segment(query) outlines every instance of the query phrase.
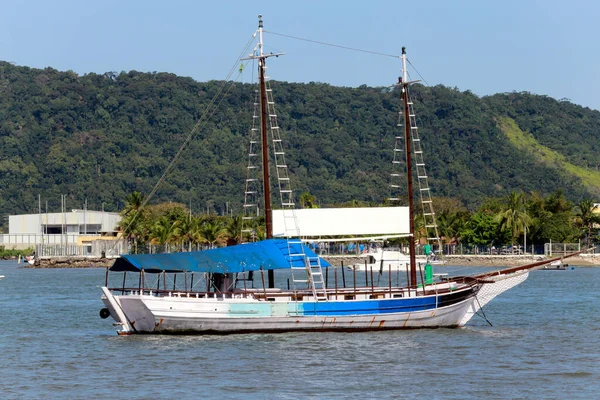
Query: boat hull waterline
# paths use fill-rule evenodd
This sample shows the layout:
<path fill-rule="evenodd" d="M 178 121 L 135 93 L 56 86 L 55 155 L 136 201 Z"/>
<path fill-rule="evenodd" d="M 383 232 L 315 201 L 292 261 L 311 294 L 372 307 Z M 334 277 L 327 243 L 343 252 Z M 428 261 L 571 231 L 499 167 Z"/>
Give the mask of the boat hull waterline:
<path fill-rule="evenodd" d="M 268 333 L 299 331 L 354 331 L 453 327 L 459 327 L 467 311 L 471 309 L 479 286 L 475 286 L 439 296 L 422 296 L 400 299 L 374 299 L 370 300 L 302 302 L 286 301 L 271 302 L 237 298 L 197 299 L 193 297 L 181 296 L 162 297 L 146 294 L 113 295 L 108 288 L 103 287 L 103 301 L 112 316 L 121 327 L 119 334 L 148 333 L 249 333 L 253 332 Z"/>

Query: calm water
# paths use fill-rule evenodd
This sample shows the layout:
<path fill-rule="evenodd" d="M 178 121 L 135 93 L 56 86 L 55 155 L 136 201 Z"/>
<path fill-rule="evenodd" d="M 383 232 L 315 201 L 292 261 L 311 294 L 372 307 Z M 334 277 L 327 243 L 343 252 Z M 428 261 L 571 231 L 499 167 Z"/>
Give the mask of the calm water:
<path fill-rule="evenodd" d="M 300 333 L 273 335 L 187 336 L 117 336 L 109 320 L 101 320 L 97 313 L 102 306 L 99 287 L 104 281 L 104 269 L 33 270 L 17 268 L 16 262 L 0 262 L 0 314 L 0 391 L 2 399 L 45 398 L 208 398 L 241 399 L 258 398 L 281 399 L 312 398 L 403 398 L 458 399 L 509 398 L 520 399 L 598 399 L 600 387 L 600 268 L 578 268 L 573 271 L 535 271 L 524 284 L 495 299 L 485 310 L 494 327 L 476 316 L 467 328 L 366 333 Z"/>

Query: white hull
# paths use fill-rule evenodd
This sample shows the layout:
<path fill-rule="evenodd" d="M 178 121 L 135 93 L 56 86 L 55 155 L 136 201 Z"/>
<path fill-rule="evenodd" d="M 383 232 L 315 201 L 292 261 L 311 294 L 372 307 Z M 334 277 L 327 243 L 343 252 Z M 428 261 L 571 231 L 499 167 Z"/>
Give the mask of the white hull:
<path fill-rule="evenodd" d="M 474 297 L 470 297 L 460 302 L 444 307 L 421 311 L 359 315 L 312 316 L 297 315 L 295 302 L 282 301 L 272 302 L 259 301 L 246 298 L 208 299 L 189 297 L 161 297 L 145 294 L 113 295 L 107 288 L 103 288 L 103 301 L 113 317 L 122 327 L 120 334 L 143 333 L 235 333 L 262 332 L 311 331 L 351 331 L 420 328 L 457 327 L 467 311 L 471 308 Z M 387 300 L 370 300 L 374 302 L 384 302 Z M 337 301 L 337 303 L 348 303 L 348 301 Z"/>

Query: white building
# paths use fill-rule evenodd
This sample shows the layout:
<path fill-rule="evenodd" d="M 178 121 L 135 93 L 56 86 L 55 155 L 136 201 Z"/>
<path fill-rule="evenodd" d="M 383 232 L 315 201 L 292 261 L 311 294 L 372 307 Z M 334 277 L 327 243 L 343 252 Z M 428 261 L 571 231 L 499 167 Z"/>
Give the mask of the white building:
<path fill-rule="evenodd" d="M 117 213 L 74 209 L 70 212 L 60 213 L 50 213 L 28 214 L 9 216 L 9 233 L 0 235 L 0 245 L 8 249 L 18 249 L 35 248 L 38 254 L 53 253 L 48 255 L 91 255 L 93 243 L 98 240 L 109 241 L 117 240 L 117 227 L 121 216 Z"/>

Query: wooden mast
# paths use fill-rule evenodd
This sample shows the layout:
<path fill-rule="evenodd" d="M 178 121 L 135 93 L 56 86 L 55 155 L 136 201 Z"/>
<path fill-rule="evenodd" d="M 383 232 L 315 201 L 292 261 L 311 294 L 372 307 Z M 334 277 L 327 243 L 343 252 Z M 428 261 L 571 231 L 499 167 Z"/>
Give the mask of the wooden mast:
<path fill-rule="evenodd" d="M 269 239 L 273 238 L 272 207 L 271 200 L 270 174 L 269 161 L 268 134 L 269 109 L 268 106 L 267 95 L 266 78 L 265 74 L 266 68 L 266 59 L 272 56 L 276 57 L 284 53 L 273 53 L 265 54 L 263 51 L 263 24 L 262 15 L 258 15 L 259 23 L 258 31 L 259 37 L 258 50 L 258 54 L 249 58 L 257 58 L 259 71 L 259 85 L 260 107 L 262 155 L 263 183 L 264 203 L 266 230 L 266 238 Z M 274 288 L 274 272 L 271 268 L 268 272 L 267 280 L 269 288 Z"/>
<path fill-rule="evenodd" d="M 269 161 L 268 148 L 268 138 L 267 125 L 268 113 L 266 87 L 265 76 L 266 62 L 266 58 L 263 53 L 263 43 L 262 39 L 263 27 L 262 15 L 259 15 L 259 58 L 258 60 L 259 74 L 260 112 L 261 116 L 261 130 L 262 152 L 263 185 L 264 197 L 264 203 L 266 226 L 266 238 L 270 240 L 273 236 L 272 215 L 271 195 L 270 186 Z"/>
<path fill-rule="evenodd" d="M 270 182 L 268 144 L 268 132 L 267 125 L 268 113 L 266 87 L 265 75 L 266 65 L 266 58 L 263 52 L 263 24 L 262 15 L 259 15 L 259 25 L 258 29 L 259 35 L 259 53 L 258 57 L 259 79 L 260 110 L 261 130 L 262 161 L 263 179 L 264 207 L 265 212 L 266 232 L 266 238 L 269 239 L 273 238 L 272 212 Z M 268 270 L 268 288 L 274 288 L 274 270 Z"/>
<path fill-rule="evenodd" d="M 413 185 L 411 147 L 412 142 L 411 127 L 411 119 L 409 106 L 408 87 L 409 83 L 406 65 L 406 48 L 402 46 L 402 68 L 403 72 L 402 85 L 402 96 L 404 107 L 403 111 L 404 115 L 406 163 L 407 177 L 408 202 L 409 212 L 409 239 L 410 279 L 409 286 L 413 287 L 417 287 L 417 273 L 415 247 L 415 232 L 413 190 Z"/>

